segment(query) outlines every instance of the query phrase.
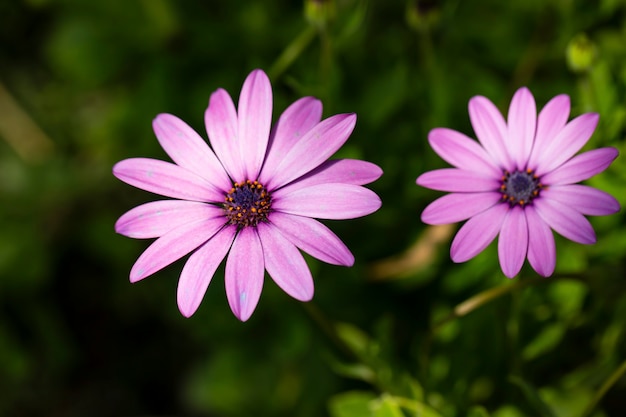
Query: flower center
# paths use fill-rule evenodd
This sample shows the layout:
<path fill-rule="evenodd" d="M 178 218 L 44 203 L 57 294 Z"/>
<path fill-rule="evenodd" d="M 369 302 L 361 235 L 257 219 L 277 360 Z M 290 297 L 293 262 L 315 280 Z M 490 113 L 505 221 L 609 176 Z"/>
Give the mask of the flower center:
<path fill-rule="evenodd" d="M 508 202 L 511 206 L 518 205 L 522 206 L 527 205 L 535 198 L 538 197 L 541 189 L 545 188 L 541 183 L 539 179 L 532 170 L 529 169 L 525 171 L 515 171 L 511 173 L 506 170 L 502 176 L 500 190 L 502 194 L 502 200 Z"/>
<path fill-rule="evenodd" d="M 237 225 L 239 229 L 249 226 L 257 226 L 258 222 L 266 222 L 271 206 L 271 197 L 264 186 L 257 181 L 252 181 L 248 180 L 243 183 L 234 183 L 233 187 L 226 196 L 224 206 L 228 220 L 228 224 Z"/>

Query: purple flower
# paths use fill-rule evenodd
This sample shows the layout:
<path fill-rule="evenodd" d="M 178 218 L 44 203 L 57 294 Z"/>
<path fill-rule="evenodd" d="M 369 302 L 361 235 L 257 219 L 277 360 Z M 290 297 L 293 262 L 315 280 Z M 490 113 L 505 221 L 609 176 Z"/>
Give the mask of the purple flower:
<path fill-rule="evenodd" d="M 361 186 L 379 178 L 383 171 L 372 163 L 351 159 L 328 160 L 348 139 L 356 123 L 356 114 L 339 114 L 321 121 L 322 103 L 311 97 L 299 99 L 286 109 L 271 131 L 272 95 L 270 81 L 262 70 L 254 70 L 243 84 L 237 111 L 229 94 L 221 88 L 212 94 L 205 115 L 205 123 L 211 147 L 186 123 L 171 114 L 159 114 L 153 122 L 154 131 L 161 145 L 175 163 L 143 158 L 126 159 L 114 165 L 113 172 L 118 179 L 138 188 L 175 199 L 151 202 L 132 209 L 119 218 L 115 226 L 116 232 L 132 238 L 158 238 L 139 256 L 130 273 L 131 282 L 139 281 L 190 253 L 181 273 L 177 291 L 178 306 L 183 315 L 189 317 L 196 311 L 218 266 L 226 257 L 225 284 L 227 297 L 234 315 L 244 322 L 251 316 L 259 300 L 266 270 L 279 287 L 295 299 L 306 301 L 311 299 L 314 291 L 311 273 L 299 249 L 318 259 L 331 264 L 349 266 L 354 263 L 354 256 L 335 234 L 314 218 L 331 219 L 348 219 L 367 215 L 380 208 L 381 202 L 377 194 Z"/>
<path fill-rule="evenodd" d="M 559 95 L 550 100 L 537 116 L 534 98 L 528 88 L 520 88 L 511 101 L 506 122 L 491 100 L 481 96 L 473 97 L 469 103 L 469 112 L 472 125 L 480 144 L 459 132 L 444 128 L 434 128 L 429 134 L 429 142 L 435 152 L 454 167 L 435 170 L 423 174 L 417 178 L 417 184 L 432 189 L 451 193 L 439 198 L 426 207 L 421 216 L 426 224 L 445 224 L 468 220 L 457 233 L 451 245 L 451 257 L 454 262 L 465 262 L 485 249 L 499 233 L 498 252 L 501 268 L 509 279 L 518 274 L 526 258 L 537 273 L 547 277 L 554 272 L 556 260 L 555 241 L 551 229 L 570 240 L 584 244 L 595 244 L 596 238 L 593 228 L 584 215 L 607 215 L 619 211 L 620 207 L 616 199 L 604 192 L 578 183 L 604 171 L 618 155 L 617 149 L 606 147 L 574 155 L 588 142 L 600 118 L 594 113 L 586 113 L 568 122 L 570 103 L 568 95 Z"/>

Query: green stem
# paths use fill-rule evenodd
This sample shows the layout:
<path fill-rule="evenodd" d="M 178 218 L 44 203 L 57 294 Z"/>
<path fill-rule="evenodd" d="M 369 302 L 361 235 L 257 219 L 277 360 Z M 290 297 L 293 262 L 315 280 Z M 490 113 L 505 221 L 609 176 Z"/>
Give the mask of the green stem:
<path fill-rule="evenodd" d="M 315 26 L 309 25 L 295 38 L 292 41 L 282 52 L 270 68 L 268 72 L 271 79 L 277 79 L 298 57 L 308 46 L 315 37 L 316 33 Z"/>
<path fill-rule="evenodd" d="M 331 81 L 333 62 L 333 49 L 332 40 L 327 28 L 325 27 L 319 31 L 320 39 L 320 71 L 321 87 L 323 90 L 322 96 L 328 101 L 330 97 L 331 85 L 332 79 Z"/>
<path fill-rule="evenodd" d="M 448 323 L 458 318 L 460 318 L 466 315 L 485 304 L 493 300 L 509 293 L 519 288 L 529 285 L 529 283 L 534 281 L 523 281 L 519 280 L 512 284 L 509 283 L 488 289 L 464 301 L 456 306 L 451 313 L 438 322 L 432 329 L 433 334 L 437 333 L 440 329 Z"/>
<path fill-rule="evenodd" d="M 305 303 L 300 303 L 308 314 L 311 319 L 316 323 L 321 330 L 338 349 L 346 356 L 354 360 L 360 360 L 353 350 L 343 340 L 338 334 L 336 327 L 313 302 L 310 301 Z"/>
<path fill-rule="evenodd" d="M 464 301 L 456 306 L 451 313 L 433 325 L 429 334 L 423 340 L 423 347 L 419 356 L 419 363 L 421 371 L 418 371 L 422 378 L 424 389 L 428 391 L 428 365 L 431 347 L 435 336 L 445 325 L 454 320 L 461 318 L 482 306 L 500 297 L 517 290 L 529 286 L 561 279 L 580 280 L 584 280 L 584 276 L 577 274 L 555 274 L 550 279 L 540 278 L 521 280 L 517 280 L 513 284 L 509 283 L 486 290 Z"/>
<path fill-rule="evenodd" d="M 609 377 L 600 388 L 596 393 L 590 404 L 582 414 L 581 417 L 586 417 L 590 416 L 601 400 L 608 391 L 626 372 L 626 359 L 620 365 Z"/>

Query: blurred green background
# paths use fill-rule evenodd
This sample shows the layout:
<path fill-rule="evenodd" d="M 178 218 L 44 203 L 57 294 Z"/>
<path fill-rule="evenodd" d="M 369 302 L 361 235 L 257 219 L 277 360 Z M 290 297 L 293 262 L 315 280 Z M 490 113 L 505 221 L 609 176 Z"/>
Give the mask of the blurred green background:
<path fill-rule="evenodd" d="M 0 416 L 326 416 L 429 417 L 626 416 L 626 378 L 619 378 L 601 399 L 601 387 L 626 358 L 626 223 L 623 213 L 591 220 L 598 235 L 598 244 L 586 247 L 557 237 L 557 273 L 550 279 L 537 279 L 527 264 L 517 279 L 509 281 L 500 272 L 494 245 L 466 264 L 451 264 L 448 250 L 455 227 L 426 227 L 418 214 L 438 193 L 415 186 L 415 178 L 425 170 L 446 166 L 427 145 L 428 130 L 441 125 L 472 135 L 466 103 L 473 95 L 486 95 L 505 112 L 513 92 L 524 84 L 533 91 L 539 108 L 558 93 L 571 95 L 573 116 L 590 110 L 601 113 L 600 125 L 587 147 L 616 146 L 622 154 L 607 171 L 587 183 L 609 192 L 626 205 L 626 0 L 473 0 L 216 1 L 0 0 Z M 111 165 L 122 159 L 139 156 L 167 159 L 151 130 L 151 121 L 160 111 L 178 115 L 204 136 L 203 115 L 211 92 L 222 86 L 236 98 L 245 77 L 253 68 L 266 69 L 273 83 L 275 117 L 297 98 L 310 94 L 323 99 L 325 117 L 340 112 L 357 112 L 357 128 L 337 157 L 357 157 L 381 165 L 386 174 L 370 187 L 383 198 L 383 209 L 363 219 L 327 223 L 357 256 L 354 268 L 330 266 L 307 257 L 317 285 L 315 299 L 306 305 L 291 299 L 267 279 L 257 311 L 242 325 L 228 309 L 220 268 L 197 314 L 186 320 L 176 308 L 175 292 L 182 260 L 136 285 L 128 282 L 129 269 L 148 243 L 115 235 L 112 224 L 124 211 L 156 197 L 121 183 L 111 175 Z M 478 293 L 478 305 L 462 317 L 454 317 L 455 306 Z"/>

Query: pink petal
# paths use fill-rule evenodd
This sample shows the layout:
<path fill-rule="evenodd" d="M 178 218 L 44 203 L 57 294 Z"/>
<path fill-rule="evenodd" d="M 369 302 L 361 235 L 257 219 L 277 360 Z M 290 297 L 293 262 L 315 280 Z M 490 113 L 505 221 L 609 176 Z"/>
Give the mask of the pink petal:
<path fill-rule="evenodd" d="M 572 120 L 559 132 L 545 149 L 541 155 L 538 155 L 537 164 L 536 175 L 541 176 L 553 170 L 558 167 L 573 156 L 587 143 L 594 131 L 597 125 L 599 117 L 597 113 L 586 113 Z"/>
<path fill-rule="evenodd" d="M 246 179 L 253 180 L 257 178 L 264 160 L 270 133 L 272 114 L 272 91 L 270 82 L 266 74 L 261 70 L 253 70 L 245 80 L 240 96 L 238 108 L 238 127 L 239 143 Z"/>
<path fill-rule="evenodd" d="M 274 226 L 263 223 L 260 223 L 257 228 L 263 251 L 265 267 L 268 273 L 280 288 L 292 297 L 300 301 L 309 301 L 313 298 L 314 288 L 313 279 L 310 271 L 302 255 L 293 243 L 286 239 Z"/>
<path fill-rule="evenodd" d="M 303 136 L 307 132 L 320 122 L 322 114 L 322 102 L 312 97 L 305 97 L 298 100 L 292 104 L 283 112 L 275 125 L 271 134 L 265 161 L 258 181 L 264 184 L 275 175 L 277 167 L 289 152 L 298 142 Z"/>
<path fill-rule="evenodd" d="M 489 175 L 501 175 L 502 171 L 493 162 L 491 158 L 481 146 L 474 140 L 459 132 L 445 128 L 435 128 L 430 131 L 428 137 L 429 142 L 434 151 L 444 160 L 455 167 L 466 170 L 479 172 Z"/>
<path fill-rule="evenodd" d="M 325 161 L 343 145 L 350 135 L 356 123 L 356 114 L 339 114 L 328 118 L 319 123 L 305 134 L 282 160 L 275 170 L 275 175 L 265 181 L 264 185 L 269 189 L 275 189 L 286 184 L 317 167 Z"/>
<path fill-rule="evenodd" d="M 115 224 L 115 232 L 131 238 L 152 238 L 159 237 L 174 229 L 179 227 L 186 223 L 195 222 L 208 218 L 217 217 L 223 213 L 222 209 L 215 206 L 204 203 L 192 201 L 170 200 L 162 200 L 143 204 L 132 209 L 127 212 L 120 217 Z"/>
<path fill-rule="evenodd" d="M 370 183 L 379 178 L 383 173 L 381 168 L 374 164 L 366 161 L 347 159 L 329 160 L 324 163 L 315 169 L 289 184 L 281 188 L 282 192 L 291 192 L 299 189 L 321 184 L 338 183 L 358 185 L 362 185 Z"/>
<path fill-rule="evenodd" d="M 419 176 L 416 181 L 418 185 L 435 190 L 450 192 L 477 192 L 494 191 L 498 190 L 501 185 L 499 179 L 493 176 L 488 176 L 482 173 L 454 168 L 445 168 L 427 172 Z"/>
<path fill-rule="evenodd" d="M 525 87 L 521 87 L 515 94 L 510 104 L 507 123 L 508 127 L 508 135 L 507 146 L 519 170 L 525 169 L 534 142 L 535 136 L 537 117 L 537 112 L 534 98 L 531 92 Z"/>
<path fill-rule="evenodd" d="M 270 218 L 271 224 L 277 228 L 285 237 L 299 248 L 310 255 L 324 262 L 335 265 L 352 266 L 354 263 L 354 257 L 345 244 L 329 229 L 317 220 L 308 217 L 296 216 L 279 212 L 272 212 Z"/>
<path fill-rule="evenodd" d="M 569 96 L 562 94 L 551 99 L 543 108 L 539 114 L 537 121 L 537 130 L 533 147 L 528 163 L 527 168 L 535 170 L 539 159 L 551 142 L 564 127 L 569 117 L 570 109 L 570 101 Z"/>
<path fill-rule="evenodd" d="M 466 261 L 472 258 L 484 250 L 495 238 L 499 232 L 505 216 L 509 210 L 508 204 L 497 204 L 491 208 L 478 214 L 467 221 L 459 230 L 453 240 L 450 251 L 452 260 L 457 263 Z"/>
<path fill-rule="evenodd" d="M 163 161 L 145 158 L 131 158 L 119 162 L 113 166 L 113 174 L 122 181 L 135 187 L 157 194 L 169 197 L 189 200 L 209 202 L 216 201 L 223 201 L 224 193 L 197 175 L 177 165 Z"/>
<path fill-rule="evenodd" d="M 264 269 L 263 250 L 256 229 L 251 227 L 247 227 L 240 230 L 236 236 L 226 263 L 225 274 L 225 282 L 227 298 L 232 311 L 237 318 L 242 321 L 248 320 L 258 304 L 263 285 Z"/>
<path fill-rule="evenodd" d="M 555 200 L 574 209 L 584 215 L 592 215 L 597 216 L 617 213 L 620 209 L 620 204 L 613 196 L 603 191 L 585 185 L 574 184 L 568 185 L 550 187 L 542 192 L 542 198 Z"/>
<path fill-rule="evenodd" d="M 533 202 L 537 212 L 542 219 L 555 231 L 567 239 L 583 244 L 592 244 L 596 242 L 596 238 L 594 230 L 589 222 L 580 212 L 557 201 L 544 198 L 537 198 Z"/>
<path fill-rule="evenodd" d="M 153 120 L 153 129 L 162 147 L 176 164 L 202 177 L 218 189 L 229 190 L 232 184 L 221 164 L 207 144 L 195 131 L 184 122 L 175 116 L 168 114 L 160 114 Z"/>
<path fill-rule="evenodd" d="M 518 274 L 522 267 L 527 254 L 528 244 L 528 228 L 524 210 L 520 206 L 516 206 L 509 210 L 503 221 L 498 241 L 498 251 L 500 263 L 503 273 L 509 278 L 513 278 Z"/>
<path fill-rule="evenodd" d="M 482 193 L 457 193 L 447 194 L 437 199 L 428 205 L 422 213 L 421 219 L 425 224 L 437 225 L 454 223 L 465 220 L 478 214 L 490 208 L 501 201 L 501 194 L 494 192 L 486 192 Z"/>
<path fill-rule="evenodd" d="M 542 276 L 546 277 L 550 276 L 554 272 L 556 260 L 556 250 L 554 237 L 550 228 L 537 213 L 534 206 L 526 206 L 525 210 L 528 227 L 529 242 L 528 243 L 528 258 L 529 262 L 535 271 Z"/>
<path fill-rule="evenodd" d="M 177 301 L 180 312 L 186 317 L 193 315 L 198 308 L 203 298 L 216 270 L 226 255 L 233 241 L 237 227 L 231 226 L 222 229 L 190 256 L 181 273 L 177 290 Z"/>
<path fill-rule="evenodd" d="M 379 209 L 382 203 L 377 195 L 367 188 L 350 184 L 321 184 L 285 193 L 283 189 L 277 191 L 273 194 L 272 209 L 286 213 L 309 217 L 328 219 L 348 219 L 360 217 L 374 212 Z"/>
<path fill-rule="evenodd" d="M 233 102 L 229 94 L 224 89 L 219 89 L 210 96 L 209 105 L 205 113 L 205 124 L 209 140 L 214 151 L 233 182 L 241 182 L 246 180 L 245 172 L 241 155 L 238 134 L 238 124 L 237 113 Z"/>
<path fill-rule="evenodd" d="M 618 152 L 615 148 L 607 147 L 592 150 L 575 156 L 551 172 L 541 178 L 542 183 L 548 185 L 571 184 L 588 179 L 608 168 L 613 161 L 618 156 Z"/>
<path fill-rule="evenodd" d="M 478 139 L 487 152 L 497 164 L 500 169 L 512 171 L 514 169 L 514 165 L 509 155 L 505 144 L 505 140 L 507 133 L 507 127 L 501 113 L 489 99 L 481 96 L 476 96 L 471 99 L 469 103 L 469 113 L 471 122 Z"/>
<path fill-rule="evenodd" d="M 186 224 L 170 231 L 152 243 L 140 256 L 132 268 L 130 274 L 130 282 L 136 282 L 152 274 L 169 265 L 184 256 L 198 247 L 208 240 L 224 226 L 225 222 L 223 215 Z"/>

